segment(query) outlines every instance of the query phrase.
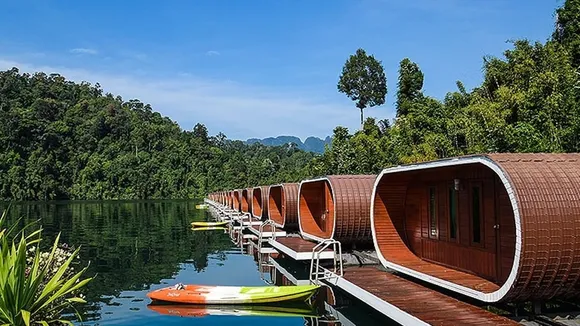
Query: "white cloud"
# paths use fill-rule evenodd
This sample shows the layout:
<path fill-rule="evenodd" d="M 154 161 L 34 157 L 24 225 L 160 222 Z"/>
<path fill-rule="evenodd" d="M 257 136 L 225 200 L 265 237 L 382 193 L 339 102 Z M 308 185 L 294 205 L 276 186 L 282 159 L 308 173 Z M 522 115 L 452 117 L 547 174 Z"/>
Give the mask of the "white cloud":
<path fill-rule="evenodd" d="M 294 135 L 303 139 L 309 136 L 324 137 L 331 134 L 334 127 L 338 125 L 347 126 L 352 132 L 359 129 L 359 111 L 346 100 L 325 100 L 311 94 L 305 94 L 294 91 L 279 91 L 227 81 L 218 81 L 206 80 L 183 74 L 164 78 L 135 76 L 72 68 L 23 63 L 0 58 L 0 70 L 18 67 L 21 72 L 31 72 L 42 71 L 46 73 L 59 73 L 69 80 L 89 82 L 93 84 L 98 82 L 106 92 L 122 96 L 124 100 L 135 98 L 152 105 L 153 109 L 179 123 L 183 129 L 190 130 L 199 122 L 207 126 L 211 134 L 216 134 L 221 131 L 231 139 L 261 138 L 282 135 Z M 365 116 L 375 116 L 386 117 L 388 109 L 382 108 L 365 109 Z"/>
<path fill-rule="evenodd" d="M 217 51 L 213 50 L 209 50 L 211 51 L 207 51 L 206 54 L 208 56 L 217 56 L 221 55 L 221 53 Z"/>
<path fill-rule="evenodd" d="M 88 48 L 74 48 L 69 51 L 70 52 L 76 54 L 85 54 L 94 55 L 98 54 L 98 51 L 94 49 Z"/>

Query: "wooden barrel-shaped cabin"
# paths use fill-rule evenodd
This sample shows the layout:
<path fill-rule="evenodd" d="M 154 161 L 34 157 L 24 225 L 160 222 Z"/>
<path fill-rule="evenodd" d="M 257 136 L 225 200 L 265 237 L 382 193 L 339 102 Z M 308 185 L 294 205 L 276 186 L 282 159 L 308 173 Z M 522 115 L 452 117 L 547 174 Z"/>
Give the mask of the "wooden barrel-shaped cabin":
<path fill-rule="evenodd" d="M 252 201 L 252 214 L 254 218 L 259 219 L 264 219 L 268 217 L 268 194 L 269 186 L 261 186 L 253 188 Z"/>
<path fill-rule="evenodd" d="M 229 208 L 231 205 L 231 198 L 230 191 L 225 191 L 224 194 L 225 198 L 224 201 L 224 205 Z"/>
<path fill-rule="evenodd" d="M 244 188 L 246 189 L 242 189 L 241 196 L 241 203 L 240 208 L 241 206 L 241 212 L 246 213 L 250 213 L 251 215 L 252 203 L 252 196 L 253 188 Z"/>
<path fill-rule="evenodd" d="M 580 297 L 580 154 L 510 154 L 512 153 L 467 156 L 394 167 L 383 170 L 377 179 L 373 193 L 372 214 L 373 236 L 379 259 L 387 267 L 458 293 L 486 302 L 562 299 L 575 299 Z"/>
<path fill-rule="evenodd" d="M 269 215 L 269 219 L 272 220 L 277 227 L 282 228 L 288 231 L 298 230 L 298 214 L 297 207 L 299 183 L 284 183 L 282 184 L 274 185 L 270 186 L 269 191 L 268 207 Z"/>
<path fill-rule="evenodd" d="M 372 235 L 370 219 L 370 200 L 376 175 L 332 175 L 322 178 L 302 181 L 299 188 L 298 199 L 298 215 L 300 231 L 303 237 L 320 242 L 325 239 L 335 239 L 343 244 L 372 244 Z"/>
<path fill-rule="evenodd" d="M 237 189 L 232 191 L 232 206 L 231 208 L 239 212 L 241 209 L 241 190 Z"/>

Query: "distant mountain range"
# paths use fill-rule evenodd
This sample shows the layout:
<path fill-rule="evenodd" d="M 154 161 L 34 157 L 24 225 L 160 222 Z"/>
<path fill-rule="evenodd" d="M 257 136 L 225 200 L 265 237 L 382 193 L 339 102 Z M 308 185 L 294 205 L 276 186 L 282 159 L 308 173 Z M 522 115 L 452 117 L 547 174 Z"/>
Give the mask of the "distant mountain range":
<path fill-rule="evenodd" d="M 256 143 L 260 143 L 267 146 L 276 146 L 283 145 L 291 143 L 295 143 L 299 148 L 303 150 L 308 151 L 319 153 L 323 153 L 325 144 L 330 144 L 331 140 L 331 136 L 327 136 L 324 140 L 317 137 L 308 137 L 303 143 L 300 138 L 293 136 L 280 136 L 276 137 L 270 137 L 262 139 L 254 138 L 249 139 L 244 143 L 251 144 Z"/>

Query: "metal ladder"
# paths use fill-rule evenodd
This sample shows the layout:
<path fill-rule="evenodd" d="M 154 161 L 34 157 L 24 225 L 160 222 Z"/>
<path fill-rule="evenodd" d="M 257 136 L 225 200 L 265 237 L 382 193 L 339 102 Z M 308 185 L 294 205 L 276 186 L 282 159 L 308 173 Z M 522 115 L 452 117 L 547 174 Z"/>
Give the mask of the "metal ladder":
<path fill-rule="evenodd" d="M 264 241 L 263 235 L 264 231 L 264 227 L 271 226 L 272 233 L 274 236 L 276 230 L 274 222 L 270 220 L 266 220 L 260 225 L 259 230 L 258 242 L 257 246 L 258 248 L 259 266 L 264 266 L 273 267 L 273 265 L 271 264 L 265 264 L 263 263 L 262 252 L 262 245 Z"/>
<path fill-rule="evenodd" d="M 320 285 L 320 281 L 326 279 L 330 279 L 335 277 L 335 275 L 342 277 L 343 275 L 343 270 L 342 251 L 341 244 L 339 241 L 332 239 L 325 239 L 314 247 L 312 251 L 312 257 L 310 267 L 309 279 L 311 284 Z M 332 245 L 333 255 L 333 274 L 327 275 L 324 268 L 320 267 L 320 256 L 323 251 L 330 247 Z"/>
<path fill-rule="evenodd" d="M 272 237 L 274 237 L 276 232 L 275 233 L 276 229 L 275 223 L 271 220 L 266 220 L 261 224 L 259 228 L 258 247 L 258 248 L 261 253 L 262 244 L 264 240 L 263 241 L 263 236 L 264 228 L 268 226 L 271 226 L 272 233 Z"/>

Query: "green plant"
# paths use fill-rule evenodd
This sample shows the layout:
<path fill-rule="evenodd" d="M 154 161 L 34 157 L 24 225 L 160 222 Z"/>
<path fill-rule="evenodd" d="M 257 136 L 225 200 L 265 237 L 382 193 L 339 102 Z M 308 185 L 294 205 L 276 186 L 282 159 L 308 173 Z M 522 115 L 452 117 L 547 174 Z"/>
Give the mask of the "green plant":
<path fill-rule="evenodd" d="M 79 247 L 64 259 L 62 255 L 58 256 L 60 233 L 56 238 L 49 253 L 41 253 L 39 246 L 41 239 L 41 229 L 32 232 L 26 236 L 26 231 L 32 224 L 27 225 L 15 234 L 17 223 L 8 228 L 4 227 L 6 220 L 6 210 L 0 218 L 0 325 L 29 325 L 33 323 L 44 325 L 63 323 L 72 325 L 71 321 L 59 319 L 61 312 L 74 303 L 86 303 L 82 298 L 74 296 L 75 292 L 87 284 L 92 278 L 80 280 L 87 267 L 74 274 L 67 273 L 73 260 L 78 255 Z"/>

